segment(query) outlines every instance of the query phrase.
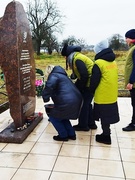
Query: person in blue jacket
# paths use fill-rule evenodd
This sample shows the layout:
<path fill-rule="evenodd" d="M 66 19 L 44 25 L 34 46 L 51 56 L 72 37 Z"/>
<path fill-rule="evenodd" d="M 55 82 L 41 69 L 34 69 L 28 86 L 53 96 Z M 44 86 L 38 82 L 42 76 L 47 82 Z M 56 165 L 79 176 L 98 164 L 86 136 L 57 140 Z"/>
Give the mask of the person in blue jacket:
<path fill-rule="evenodd" d="M 74 120 L 78 118 L 79 116 L 83 101 L 81 93 L 79 91 L 74 84 L 67 75 L 66 71 L 60 66 L 55 66 L 49 75 L 43 91 L 42 94 L 43 101 L 46 102 L 50 101 L 50 97 L 54 103 L 54 108 L 50 111 L 49 118 L 50 121 L 58 132 L 58 136 L 53 136 L 53 139 L 57 141 L 68 141 L 69 139 L 74 140 L 76 140 L 76 136 L 75 131 L 71 124 L 70 119 Z"/>

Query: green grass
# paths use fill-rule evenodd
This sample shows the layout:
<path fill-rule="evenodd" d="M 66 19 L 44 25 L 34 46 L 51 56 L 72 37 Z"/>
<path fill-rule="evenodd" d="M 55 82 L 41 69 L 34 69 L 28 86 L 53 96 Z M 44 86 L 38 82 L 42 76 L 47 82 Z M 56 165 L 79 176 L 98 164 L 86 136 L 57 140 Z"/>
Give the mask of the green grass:
<path fill-rule="evenodd" d="M 36 68 L 43 69 L 41 70 L 45 71 L 45 68 L 49 65 L 51 65 L 49 64 L 56 66 L 54 65 L 59 65 L 63 67 L 64 69 L 66 66 L 66 62 L 65 64 L 66 60 L 61 56 L 56 54 L 52 55 L 43 54 L 39 57 L 40 56 L 35 56 L 35 58 Z"/>
<path fill-rule="evenodd" d="M 41 69 L 45 74 L 46 67 L 49 65 L 59 65 L 63 67 L 65 70 L 66 68 L 66 62 L 65 58 L 60 55 L 56 54 L 50 56 L 45 54 L 44 54 L 39 57 L 37 57 L 35 56 L 36 69 L 37 68 Z M 117 51 L 116 53 L 115 51 L 116 57 L 116 61 L 118 66 L 118 70 L 119 78 L 118 83 L 119 89 L 124 89 L 124 70 L 125 62 L 126 52 L 121 51 Z M 86 53 L 84 54 L 88 56 L 88 57 L 94 61 L 94 59 L 95 53 L 93 52 L 88 52 L 90 53 Z M 68 70 L 67 73 L 70 74 L 71 72 L 71 70 Z"/>

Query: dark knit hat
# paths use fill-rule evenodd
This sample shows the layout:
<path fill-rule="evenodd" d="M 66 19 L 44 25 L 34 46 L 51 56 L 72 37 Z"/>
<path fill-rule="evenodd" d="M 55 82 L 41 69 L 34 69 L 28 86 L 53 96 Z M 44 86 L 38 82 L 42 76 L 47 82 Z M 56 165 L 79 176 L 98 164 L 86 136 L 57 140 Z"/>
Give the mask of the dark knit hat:
<path fill-rule="evenodd" d="M 66 52 L 68 45 L 69 44 L 65 43 L 62 49 L 61 54 L 62 56 L 66 56 Z"/>
<path fill-rule="evenodd" d="M 65 43 L 63 49 L 62 47 L 61 55 L 64 56 L 68 57 L 72 52 L 80 52 L 81 51 L 81 47 L 79 46 L 72 46 L 71 44 L 69 47 L 67 43 Z"/>
<path fill-rule="evenodd" d="M 125 35 L 126 38 L 135 39 L 135 29 L 130 29 L 132 30 L 127 31 Z"/>

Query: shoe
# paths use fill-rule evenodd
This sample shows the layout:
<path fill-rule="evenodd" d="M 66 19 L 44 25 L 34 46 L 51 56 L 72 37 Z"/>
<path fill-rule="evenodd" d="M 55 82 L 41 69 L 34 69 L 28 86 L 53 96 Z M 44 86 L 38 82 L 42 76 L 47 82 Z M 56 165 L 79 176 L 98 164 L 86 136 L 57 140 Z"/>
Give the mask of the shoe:
<path fill-rule="evenodd" d="M 110 135 L 106 135 L 100 134 L 102 135 L 96 135 L 96 140 L 97 142 L 106 144 L 110 145 L 111 143 L 111 139 Z"/>
<path fill-rule="evenodd" d="M 84 128 L 85 127 L 81 127 L 78 125 L 74 125 L 73 127 L 75 131 L 89 131 L 90 129 L 88 127 Z"/>
<path fill-rule="evenodd" d="M 68 139 L 75 140 L 76 140 L 76 135 L 74 136 L 68 136 Z"/>
<path fill-rule="evenodd" d="M 57 141 L 68 141 L 68 137 L 62 138 L 58 135 L 57 136 L 53 136 L 53 139 Z"/>
<path fill-rule="evenodd" d="M 129 125 L 121 129 L 124 131 L 135 131 L 135 124 L 130 123 Z"/>
<path fill-rule="evenodd" d="M 89 128 L 95 130 L 93 129 L 97 129 L 97 125 L 95 124 L 93 124 L 89 126 Z"/>

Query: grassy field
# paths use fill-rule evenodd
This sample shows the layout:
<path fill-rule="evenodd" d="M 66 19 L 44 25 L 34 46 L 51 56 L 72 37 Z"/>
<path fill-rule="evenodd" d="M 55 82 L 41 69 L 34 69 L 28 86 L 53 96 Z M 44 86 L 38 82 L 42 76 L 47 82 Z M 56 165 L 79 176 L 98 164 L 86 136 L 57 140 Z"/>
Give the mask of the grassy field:
<path fill-rule="evenodd" d="M 51 55 L 53 56 L 45 55 L 46 54 L 39 56 L 41 57 L 37 57 L 35 56 L 36 69 L 37 68 L 42 69 L 42 70 L 45 74 L 46 67 L 49 65 L 59 65 L 63 67 L 64 68 L 66 68 L 66 65 L 64 57 L 61 56 L 57 54 Z M 122 52 L 115 52 L 116 56 L 116 60 L 118 67 L 119 80 L 118 83 L 119 89 L 124 89 L 124 70 L 125 62 L 126 52 L 120 51 Z M 83 53 L 85 54 L 94 61 L 94 56 L 95 56 L 94 52 L 90 52 L 88 53 Z M 71 70 L 68 70 L 67 73 L 70 74 L 71 72 Z"/>
<path fill-rule="evenodd" d="M 51 55 L 43 54 L 39 56 L 36 56 L 35 54 L 35 60 L 36 68 L 41 69 L 44 73 L 45 75 L 46 67 L 49 65 L 59 65 L 63 67 L 65 69 L 66 67 L 65 58 L 60 55 L 56 54 Z M 126 54 L 128 52 L 124 52 L 120 51 L 122 52 L 115 52 L 116 56 L 116 61 L 118 65 L 118 69 L 119 79 L 118 83 L 119 89 L 125 90 L 124 89 L 124 75 L 123 77 L 124 73 L 125 60 Z M 2 94 L 1 93 L 6 93 L 6 92 L 5 88 L 0 88 L 0 100 L 0 104 L 2 104 L 7 101 L 8 101 L 8 100 L 7 96 L 6 96 Z M 94 52 L 85 53 L 87 52 L 83 53 L 85 54 L 94 61 L 94 56 L 95 56 Z M 0 77 L 0 87 L 1 87 L 4 82 L 3 82 Z M 68 70 L 67 73 L 70 74 L 71 72 L 71 70 Z M 125 96 L 121 94 L 120 94 L 119 96 Z M 1 74 L 1 69 L 0 72 Z"/>

